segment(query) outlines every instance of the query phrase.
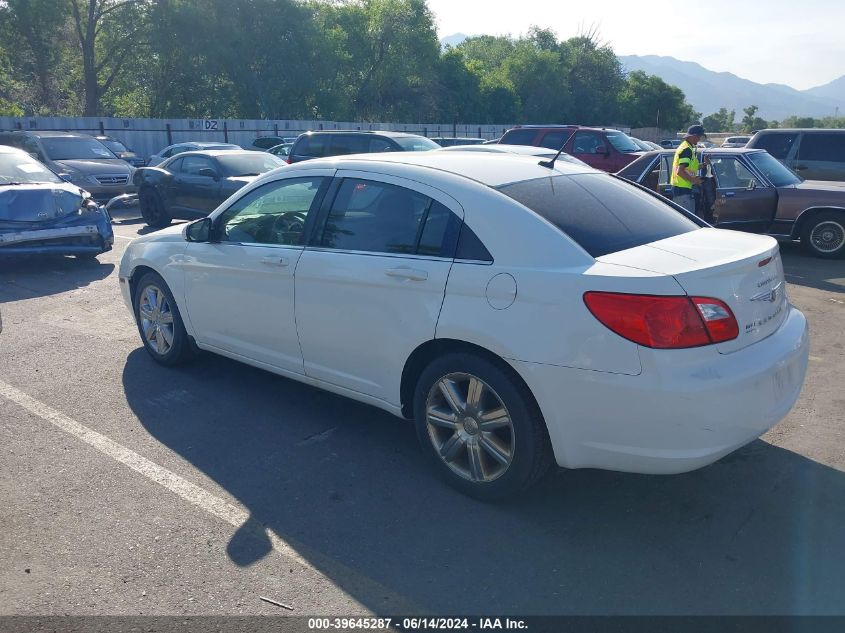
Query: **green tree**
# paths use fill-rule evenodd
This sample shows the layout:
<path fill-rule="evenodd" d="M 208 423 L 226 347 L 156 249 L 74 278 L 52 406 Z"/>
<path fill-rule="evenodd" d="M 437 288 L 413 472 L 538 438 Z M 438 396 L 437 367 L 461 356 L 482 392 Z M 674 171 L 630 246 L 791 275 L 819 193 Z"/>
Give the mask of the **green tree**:
<path fill-rule="evenodd" d="M 702 120 L 702 124 L 707 132 L 733 132 L 735 125 L 735 110 L 729 111 L 723 107 L 717 112 L 707 116 Z"/>
<path fill-rule="evenodd" d="M 621 119 L 633 127 L 659 127 L 671 129 L 680 129 L 694 118 L 696 114 L 685 100 L 685 96 L 679 88 L 669 85 L 657 76 L 649 75 L 642 71 L 636 71 L 628 74 L 624 87 L 620 93 L 619 99 Z"/>
<path fill-rule="evenodd" d="M 610 47 L 600 44 L 593 35 L 583 35 L 569 39 L 561 44 L 562 57 L 566 72 L 572 106 L 567 115 L 570 122 L 588 125 L 595 124 L 608 124 L 614 122 L 619 115 L 619 106 L 618 97 L 625 85 L 625 81 L 620 62 Z"/>

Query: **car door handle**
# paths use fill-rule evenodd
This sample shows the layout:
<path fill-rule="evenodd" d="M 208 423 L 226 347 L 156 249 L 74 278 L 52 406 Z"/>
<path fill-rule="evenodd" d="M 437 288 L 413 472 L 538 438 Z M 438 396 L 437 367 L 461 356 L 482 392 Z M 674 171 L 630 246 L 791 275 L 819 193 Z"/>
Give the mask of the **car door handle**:
<path fill-rule="evenodd" d="M 417 281 L 423 281 L 427 279 L 428 275 L 427 271 L 416 269 L 404 266 L 390 269 L 385 271 L 386 276 Z"/>
<path fill-rule="evenodd" d="M 725 192 L 722 197 L 725 198 L 729 197 L 733 197 L 736 195 L 735 192 L 729 191 L 730 192 Z"/>
<path fill-rule="evenodd" d="M 800 171 L 808 169 L 809 168 L 805 165 L 797 165 L 795 168 L 796 171 Z"/>
<path fill-rule="evenodd" d="M 266 265 L 282 267 L 286 267 L 289 266 L 289 261 L 286 257 L 270 256 L 266 256 L 261 259 L 261 263 Z"/>

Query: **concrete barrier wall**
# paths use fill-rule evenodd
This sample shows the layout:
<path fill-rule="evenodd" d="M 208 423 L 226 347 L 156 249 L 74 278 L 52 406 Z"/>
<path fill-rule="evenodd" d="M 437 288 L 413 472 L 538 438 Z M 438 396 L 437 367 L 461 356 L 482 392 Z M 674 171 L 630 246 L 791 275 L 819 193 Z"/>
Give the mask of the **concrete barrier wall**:
<path fill-rule="evenodd" d="M 190 141 L 230 142 L 247 148 L 256 137 L 273 135 L 286 136 L 296 136 L 306 131 L 319 130 L 384 130 L 408 132 L 432 137 L 441 136 L 461 136 L 491 139 L 498 137 L 515 124 L 423 124 L 282 120 L 200 119 L 134 119 L 67 117 L 0 117 L 0 130 L 51 130 L 76 131 L 93 135 L 104 133 L 116 138 L 144 157 L 154 154 L 169 144 Z"/>

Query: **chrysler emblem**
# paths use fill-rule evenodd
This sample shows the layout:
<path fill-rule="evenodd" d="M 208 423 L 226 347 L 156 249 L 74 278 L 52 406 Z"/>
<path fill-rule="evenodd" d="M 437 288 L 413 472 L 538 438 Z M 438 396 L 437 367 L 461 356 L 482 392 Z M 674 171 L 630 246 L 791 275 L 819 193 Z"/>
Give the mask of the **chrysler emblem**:
<path fill-rule="evenodd" d="M 777 300 L 782 283 L 782 282 L 773 288 L 760 293 L 752 297 L 750 301 L 764 301 L 768 302 L 773 303 Z"/>

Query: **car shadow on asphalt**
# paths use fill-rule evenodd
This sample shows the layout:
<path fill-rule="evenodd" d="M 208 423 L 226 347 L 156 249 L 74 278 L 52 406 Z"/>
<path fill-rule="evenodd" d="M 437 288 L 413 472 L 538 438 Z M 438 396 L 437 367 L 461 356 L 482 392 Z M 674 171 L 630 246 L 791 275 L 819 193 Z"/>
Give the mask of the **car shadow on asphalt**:
<path fill-rule="evenodd" d="M 51 295 L 87 286 L 93 282 L 103 280 L 111 274 L 115 267 L 113 263 L 101 262 L 97 259 L 90 259 L 64 256 L 45 256 L 0 257 L 0 303 Z"/>
<path fill-rule="evenodd" d="M 845 294 L 845 259 L 823 259 L 811 256 L 803 252 L 797 243 L 781 243 L 780 247 L 784 266 L 785 278 L 788 283 L 836 293 Z"/>
<path fill-rule="evenodd" d="M 176 370 L 158 367 L 141 347 L 128 356 L 122 379 L 129 405 L 149 434 L 216 482 L 249 510 L 251 519 L 231 536 L 226 553 L 238 566 L 247 566 L 272 552 L 268 529 L 286 541 L 309 563 L 368 608 L 380 614 L 414 611 L 460 614 L 770 614 L 841 613 L 845 602 L 845 473 L 759 440 L 705 469 L 682 475 L 657 477 L 588 470 L 553 472 L 534 489 L 510 503 L 486 504 L 462 496 L 435 479 L 418 449 L 413 426 L 378 410 L 208 353 Z"/>

